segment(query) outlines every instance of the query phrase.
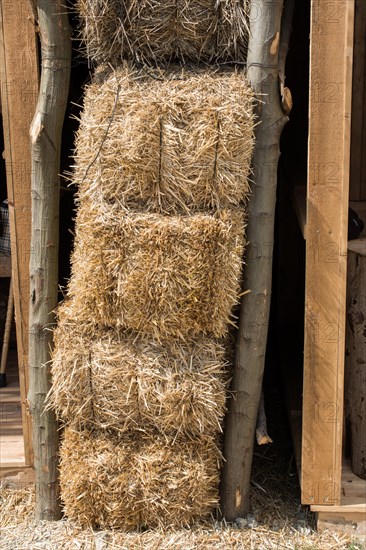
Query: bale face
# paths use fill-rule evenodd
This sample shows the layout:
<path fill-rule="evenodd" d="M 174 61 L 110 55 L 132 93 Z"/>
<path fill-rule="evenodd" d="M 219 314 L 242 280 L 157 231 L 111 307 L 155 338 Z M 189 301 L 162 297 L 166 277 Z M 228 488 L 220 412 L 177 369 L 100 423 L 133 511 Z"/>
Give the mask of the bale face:
<path fill-rule="evenodd" d="M 172 338 L 186 339 L 198 335 L 223 336 L 231 319 L 231 309 L 238 299 L 244 239 L 244 216 L 242 210 L 218 212 L 212 215 L 200 214 L 189 216 L 164 216 L 157 214 L 121 214 L 119 210 L 106 213 L 94 211 L 92 204 L 83 203 L 78 214 L 75 247 L 72 262 L 73 275 L 69 284 L 69 296 L 77 303 L 78 319 L 87 321 L 93 319 L 98 325 L 130 329 L 162 341 Z"/>
<path fill-rule="evenodd" d="M 65 431 L 60 449 L 60 476 L 61 496 L 67 516 L 78 521 L 82 526 L 108 528 L 121 528 L 127 530 L 132 530 L 140 524 L 142 509 L 139 481 L 130 467 L 132 460 L 134 449 L 133 441 L 127 439 L 123 445 L 115 445 L 104 436 L 97 438 L 90 432 L 77 432 L 67 427 Z"/>
<path fill-rule="evenodd" d="M 195 520 L 207 517 L 212 511 L 218 507 L 218 494 L 220 463 L 220 454 L 212 439 L 206 440 L 177 442 L 173 445 L 165 445 L 156 441 L 144 445 L 135 458 L 134 469 L 141 482 L 141 490 L 143 506 L 142 521 L 146 527 L 190 526 Z"/>
<path fill-rule="evenodd" d="M 81 36 L 85 44 L 88 57 L 98 62 L 114 62 L 126 57 L 145 62 L 171 62 L 172 60 L 215 61 L 229 61 L 246 62 L 247 44 L 249 32 L 248 17 L 250 6 L 249 0 L 185 0 L 177 2 L 176 0 L 77 0 L 77 8 L 81 21 Z"/>
<path fill-rule="evenodd" d="M 96 330 L 95 326 L 88 324 L 81 327 L 70 319 L 71 311 L 64 312 L 61 307 L 59 324 L 54 334 L 54 347 L 51 370 L 52 376 L 51 404 L 56 410 L 61 421 L 67 424 L 88 425 L 121 433 L 129 430 L 154 431 L 174 437 L 183 435 L 189 438 L 220 432 L 225 409 L 227 378 L 225 374 L 224 348 L 217 342 L 200 338 L 185 344 L 160 345 L 150 339 L 145 341 L 135 335 L 107 330 Z"/>
<path fill-rule="evenodd" d="M 235 206 L 243 203 L 249 191 L 248 179 L 253 148 L 253 95 L 242 74 L 234 71 L 182 71 L 146 73 L 124 67 L 115 72 L 99 75 L 86 91 L 84 109 L 76 144 L 75 167 L 72 179 L 79 186 L 79 201 L 89 200 L 99 205 L 105 202 L 133 210 L 174 214 Z"/>
<path fill-rule="evenodd" d="M 208 438 L 193 442 L 180 441 L 172 442 L 152 435 L 148 438 L 137 435 L 116 439 L 98 432 L 79 432 L 66 428 L 60 451 L 60 473 L 61 495 L 67 516 L 85 526 L 99 527 L 104 529 L 117 528 L 128 530 L 140 527 L 178 527 L 192 524 L 196 519 L 207 517 L 218 504 L 218 490 L 221 456 L 213 440 Z"/>

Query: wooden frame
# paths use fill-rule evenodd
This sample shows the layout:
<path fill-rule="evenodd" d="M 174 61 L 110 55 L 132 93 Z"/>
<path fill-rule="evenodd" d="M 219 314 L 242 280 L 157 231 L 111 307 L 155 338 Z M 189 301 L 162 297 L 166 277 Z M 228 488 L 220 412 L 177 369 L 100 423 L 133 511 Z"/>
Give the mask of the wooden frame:
<path fill-rule="evenodd" d="M 22 418 L 26 466 L 32 464 L 31 423 L 26 404 L 29 381 L 28 358 L 28 328 L 30 284 L 29 271 L 31 223 L 31 163 L 29 129 L 33 117 L 38 96 L 39 76 L 37 41 L 31 6 L 29 0 L 0 0 L 0 68 L 1 95 L 4 130 L 5 153 L 9 207 L 9 214 L 12 249 L 12 264 L 20 386 L 22 409 Z"/>

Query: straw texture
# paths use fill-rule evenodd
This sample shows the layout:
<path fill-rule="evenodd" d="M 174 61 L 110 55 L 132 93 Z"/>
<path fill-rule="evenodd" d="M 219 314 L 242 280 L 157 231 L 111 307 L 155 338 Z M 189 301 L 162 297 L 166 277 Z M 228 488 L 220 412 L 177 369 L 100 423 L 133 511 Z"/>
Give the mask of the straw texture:
<path fill-rule="evenodd" d="M 222 459 L 218 446 L 224 413 L 228 376 L 223 342 L 230 325 L 236 325 L 232 311 L 238 300 L 245 235 L 245 203 L 249 193 L 250 164 L 253 148 L 253 96 L 242 74 L 237 70 L 187 69 L 137 69 L 125 64 L 116 70 L 102 66 L 86 91 L 84 110 L 77 138 L 72 180 L 78 187 L 75 244 L 67 299 L 59 310 L 51 370 L 53 383 L 49 399 L 65 429 L 60 452 L 60 483 L 66 515 L 84 526 L 119 529 L 182 527 L 209 516 L 218 506 L 219 473 Z M 118 2 L 78 0 L 89 50 L 95 60 L 113 60 L 124 55 L 140 60 L 183 58 L 210 58 L 218 51 L 228 58 L 244 51 L 245 3 L 232 0 L 167 2 L 152 0 Z"/>
<path fill-rule="evenodd" d="M 231 311 L 238 298 L 243 249 L 244 215 L 241 210 L 219 212 L 212 215 L 200 214 L 189 216 L 163 216 L 159 214 L 122 214 L 117 210 L 102 211 L 84 202 L 78 212 L 75 248 L 72 260 L 72 277 L 69 284 L 69 296 L 76 304 L 78 321 L 84 322 L 92 319 L 101 326 L 120 327 L 136 331 L 159 340 L 174 338 L 186 339 L 198 335 L 223 336 L 227 330 L 227 323 L 232 322 Z"/>
<path fill-rule="evenodd" d="M 218 485 L 221 456 L 213 440 L 209 438 L 196 442 L 178 441 L 174 443 L 156 436 L 144 437 L 136 435 L 126 436 L 118 440 L 99 432 L 76 431 L 68 427 L 65 431 L 60 453 L 60 480 L 65 512 L 69 518 L 77 520 L 81 525 L 105 528 L 118 528 L 129 530 L 144 526 L 157 527 L 177 527 L 192 524 L 196 519 L 207 517 L 213 508 L 218 507 Z"/>
<path fill-rule="evenodd" d="M 79 188 L 79 201 L 89 200 L 96 204 L 113 203 L 130 210 L 174 214 L 236 206 L 244 202 L 250 190 L 248 180 L 254 141 L 253 95 L 242 72 L 172 68 L 168 71 L 141 71 L 125 66 L 115 71 L 102 68 L 86 91 L 84 107 L 76 142 L 75 164 L 72 180 Z"/>
<path fill-rule="evenodd" d="M 80 325 L 70 320 L 72 314 L 68 305 L 60 308 L 58 326 L 54 334 L 55 345 L 52 363 L 52 387 L 50 401 L 62 422 L 122 432 L 129 430 L 154 431 L 174 437 L 181 435 L 190 438 L 204 434 L 214 434 L 220 431 L 225 409 L 227 377 L 225 373 L 224 348 L 220 343 L 211 340 L 200 338 L 187 343 L 174 342 L 163 347 L 150 339 L 143 339 L 137 335 L 110 330 L 98 330 L 92 323 Z"/>
<path fill-rule="evenodd" d="M 199 61 L 230 61 L 245 62 L 249 32 L 248 19 L 250 0 L 77 0 L 76 6 L 81 20 L 81 34 L 88 57 L 98 62 L 114 62 L 124 58 L 132 58 L 138 61 L 149 62 L 169 62 L 176 59 Z"/>

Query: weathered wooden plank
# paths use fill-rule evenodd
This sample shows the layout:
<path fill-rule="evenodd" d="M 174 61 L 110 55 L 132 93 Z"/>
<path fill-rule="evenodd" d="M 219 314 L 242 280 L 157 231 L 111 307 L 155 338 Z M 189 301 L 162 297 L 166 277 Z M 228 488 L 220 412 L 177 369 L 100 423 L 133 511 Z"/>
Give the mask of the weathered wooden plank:
<path fill-rule="evenodd" d="M 30 417 L 26 409 L 26 403 L 28 388 L 28 328 L 30 281 L 29 276 L 31 221 L 31 163 L 29 131 L 38 95 L 39 76 L 36 35 L 29 0 L 19 0 L 15 2 L 0 0 L 0 70 L 6 168 L 9 205 L 10 228 L 12 245 L 12 262 L 20 385 L 22 405 L 22 415 L 24 430 L 24 439 L 26 463 L 32 464 L 31 432 Z"/>
<path fill-rule="evenodd" d="M 306 286 L 304 366 L 302 466 L 302 503 L 307 504 L 319 504 L 334 505 L 340 503 L 341 481 L 345 328 L 348 193 L 349 189 L 350 130 L 354 12 L 354 0 L 339 0 L 335 2 L 312 0 L 311 20 L 309 134 L 306 247 Z"/>
<path fill-rule="evenodd" d="M 12 467 L 25 466 L 24 445 L 22 423 L 22 417 L 18 371 L 14 352 L 11 351 L 9 355 L 8 368 L 8 383 L 6 387 L 0 388 L 0 469 Z"/>

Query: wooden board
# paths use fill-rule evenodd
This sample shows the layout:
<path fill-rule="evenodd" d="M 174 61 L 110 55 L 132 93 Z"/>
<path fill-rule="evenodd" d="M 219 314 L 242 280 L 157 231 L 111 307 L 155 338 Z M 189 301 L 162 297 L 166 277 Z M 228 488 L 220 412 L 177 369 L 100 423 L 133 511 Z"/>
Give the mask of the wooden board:
<path fill-rule="evenodd" d="M 344 463 L 342 468 L 341 489 L 341 500 L 339 505 L 330 506 L 320 505 L 315 505 L 311 506 L 311 510 L 315 512 L 350 513 L 363 513 L 366 520 L 366 481 L 355 475 L 352 471 L 350 461 L 346 460 Z"/>
<path fill-rule="evenodd" d="M 362 200 L 366 200 L 366 4 L 365 0 L 355 0 L 355 22 L 354 45 L 353 82 L 352 115 L 351 163 L 350 192 L 350 199 L 355 201 Z"/>
<path fill-rule="evenodd" d="M 319 532 L 328 529 L 338 532 L 342 534 L 347 533 L 356 537 L 364 542 L 366 535 L 366 481 L 358 477 L 352 472 L 350 462 L 346 461 L 343 465 L 342 474 L 341 497 L 341 501 L 340 505 L 331 506 L 317 505 L 311 506 L 311 511 L 317 512 L 317 528 Z"/>
<path fill-rule="evenodd" d="M 2 482 L 6 482 L 6 486 L 16 489 L 23 489 L 29 486 L 34 485 L 35 481 L 35 473 L 33 469 L 29 467 L 13 467 L 9 468 L 0 468 L 0 479 Z"/>
<path fill-rule="evenodd" d="M 29 0 L 19 0 L 12 2 L 1 0 L 0 7 L 0 74 L 7 182 L 9 205 L 9 213 L 12 250 L 12 261 L 19 368 L 26 464 L 32 463 L 30 418 L 26 409 L 26 403 L 28 388 L 28 331 L 29 293 L 29 271 L 31 223 L 31 164 L 29 130 L 38 95 L 39 74 L 36 37 L 31 8 Z"/>
<path fill-rule="evenodd" d="M 25 466 L 24 442 L 23 436 L 21 400 L 18 371 L 16 360 L 16 354 L 10 350 L 7 373 L 7 386 L 0 389 L 0 472 L 6 468 L 17 468 Z"/>
<path fill-rule="evenodd" d="M 345 328 L 347 237 L 350 148 L 350 131 L 354 10 L 354 0 L 339 0 L 335 2 L 313 0 L 311 12 L 309 127 L 309 135 L 306 240 L 306 282 L 302 448 L 301 483 L 303 504 L 335 505 L 340 503 L 341 486 L 344 357 L 345 349 Z"/>

